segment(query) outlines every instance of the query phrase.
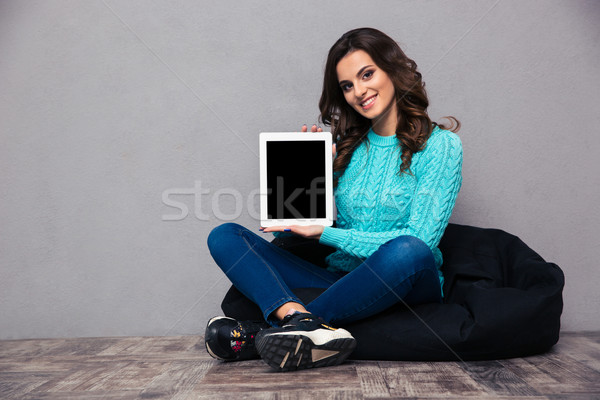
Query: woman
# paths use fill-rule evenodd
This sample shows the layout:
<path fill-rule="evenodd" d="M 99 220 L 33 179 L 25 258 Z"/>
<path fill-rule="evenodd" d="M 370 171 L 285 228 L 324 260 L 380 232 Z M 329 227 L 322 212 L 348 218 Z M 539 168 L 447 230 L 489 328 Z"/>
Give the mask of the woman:
<path fill-rule="evenodd" d="M 263 233 L 289 231 L 293 234 L 314 239 L 337 250 L 326 258 L 328 269 L 322 269 L 270 243 L 251 231 L 236 224 L 223 224 L 212 231 L 208 239 L 208 246 L 215 261 L 237 288 L 261 308 L 266 323 L 239 322 L 227 317 L 214 317 L 208 323 L 205 340 L 209 353 L 216 358 L 227 360 L 245 359 L 259 356 L 276 370 L 284 371 L 338 364 L 344 361 L 356 346 L 356 341 L 347 330 L 331 328 L 374 315 L 401 301 L 407 304 L 442 301 L 443 276 L 440 270 L 442 256 L 437 246 L 448 223 L 461 183 L 462 148 L 460 140 L 454 133 L 460 125 L 456 119 L 448 117 L 456 127 L 451 131 L 431 121 L 427 114 L 428 100 L 416 63 L 405 55 L 394 40 L 376 29 L 362 28 L 347 32 L 331 47 L 326 64 L 323 90 L 319 105 L 323 124 L 331 126 L 337 149 L 333 166 L 337 213 L 337 227 L 309 226 L 284 226 L 261 228 Z M 303 304 L 289 288 L 324 287 L 324 292 L 309 304 Z"/>

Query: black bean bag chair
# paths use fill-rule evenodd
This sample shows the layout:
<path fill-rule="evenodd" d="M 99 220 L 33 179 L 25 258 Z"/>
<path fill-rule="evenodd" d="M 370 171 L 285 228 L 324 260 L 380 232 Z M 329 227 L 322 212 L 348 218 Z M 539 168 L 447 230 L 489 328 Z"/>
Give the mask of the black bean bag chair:
<path fill-rule="evenodd" d="M 440 361 L 447 360 L 479 360 L 521 357 L 546 352 L 558 341 L 563 304 L 562 295 L 564 275 L 556 264 L 546 262 L 517 237 L 500 230 L 449 224 L 439 246 L 444 256 L 443 270 L 445 278 L 443 304 L 425 304 L 409 307 L 399 304 L 369 318 L 343 326 L 357 339 L 358 346 L 350 358 L 355 359 Z M 324 259 L 333 249 L 315 241 L 295 237 L 275 238 L 274 243 L 318 265 L 324 266 Z M 232 286 L 221 304 L 225 315 L 241 320 L 258 320 L 262 318 L 258 307 Z M 323 289 L 298 288 L 293 291 L 306 303 L 315 298 Z"/>

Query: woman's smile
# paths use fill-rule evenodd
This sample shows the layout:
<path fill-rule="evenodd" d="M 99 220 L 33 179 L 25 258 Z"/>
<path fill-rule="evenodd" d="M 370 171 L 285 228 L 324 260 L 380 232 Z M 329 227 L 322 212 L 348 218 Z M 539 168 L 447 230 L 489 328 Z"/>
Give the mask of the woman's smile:
<path fill-rule="evenodd" d="M 376 100 L 377 95 L 372 95 L 374 96 L 371 96 L 366 100 L 360 103 L 360 104 L 363 109 L 363 110 L 367 110 L 371 108 L 374 104 Z"/>

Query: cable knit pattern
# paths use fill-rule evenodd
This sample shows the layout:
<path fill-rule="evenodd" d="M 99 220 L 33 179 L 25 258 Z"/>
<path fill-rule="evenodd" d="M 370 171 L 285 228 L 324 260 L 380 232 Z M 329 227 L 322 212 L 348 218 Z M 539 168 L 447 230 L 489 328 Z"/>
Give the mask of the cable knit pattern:
<path fill-rule="evenodd" d="M 362 143 L 354 152 L 351 160 L 336 189 L 335 196 L 337 211 L 337 228 L 326 227 L 319 242 L 339 249 L 327 258 L 329 269 L 336 271 L 351 271 L 386 242 L 401 235 L 409 235 L 421 239 L 432 249 L 438 268 L 442 265 L 442 255 L 437 247 L 447 225 L 462 182 L 462 146 L 459 137 L 452 132 L 435 127 L 423 150 L 413 155 L 411 167 L 412 175 L 405 173 L 399 175 L 401 161 L 399 142 L 395 136 L 379 136 L 371 130 L 367 133 L 368 143 Z M 443 277 L 440 271 L 440 278 L 443 284 Z"/>

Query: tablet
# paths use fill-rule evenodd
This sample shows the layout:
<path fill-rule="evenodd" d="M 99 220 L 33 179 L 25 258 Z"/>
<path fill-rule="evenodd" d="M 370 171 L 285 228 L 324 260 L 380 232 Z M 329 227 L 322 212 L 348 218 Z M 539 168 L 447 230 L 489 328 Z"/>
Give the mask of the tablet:
<path fill-rule="evenodd" d="M 331 226 L 333 222 L 332 142 L 331 133 L 327 132 L 262 132 L 260 136 L 260 207 L 261 227 L 287 225 L 316 225 Z"/>

